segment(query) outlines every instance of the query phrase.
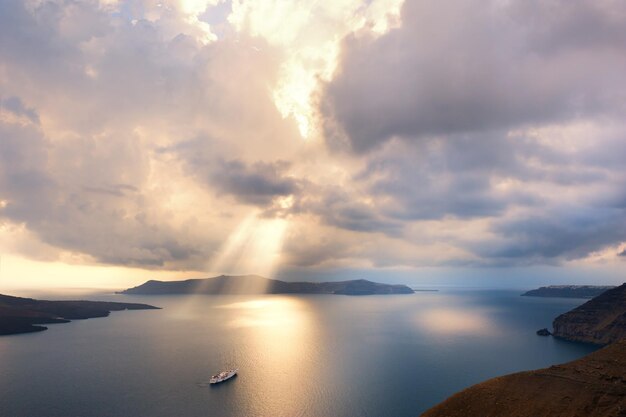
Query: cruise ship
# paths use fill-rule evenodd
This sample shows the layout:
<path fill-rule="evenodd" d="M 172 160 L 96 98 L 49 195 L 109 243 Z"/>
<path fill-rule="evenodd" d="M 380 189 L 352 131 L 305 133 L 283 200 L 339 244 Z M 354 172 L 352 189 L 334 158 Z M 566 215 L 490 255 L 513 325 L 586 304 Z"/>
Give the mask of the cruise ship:
<path fill-rule="evenodd" d="M 223 382 L 233 377 L 237 374 L 238 370 L 239 369 L 232 369 L 234 370 L 223 371 L 218 374 L 214 375 L 210 378 L 210 384 L 215 384 Z"/>

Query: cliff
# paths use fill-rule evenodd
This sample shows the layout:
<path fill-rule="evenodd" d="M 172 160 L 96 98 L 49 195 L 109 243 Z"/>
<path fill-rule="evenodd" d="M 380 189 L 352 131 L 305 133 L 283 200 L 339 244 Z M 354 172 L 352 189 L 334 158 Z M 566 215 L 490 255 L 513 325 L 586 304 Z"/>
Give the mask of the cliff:
<path fill-rule="evenodd" d="M 357 280 L 333 282 L 289 282 L 269 279 L 255 275 L 235 276 L 222 275 L 218 277 L 202 279 L 193 279 L 181 281 L 159 281 L 151 280 L 139 286 L 122 291 L 122 294 L 250 294 L 329 294 L 352 295 L 397 294 L 411 294 L 415 292 L 406 285 L 394 285 L 378 283 L 365 280 Z"/>
<path fill-rule="evenodd" d="M 610 289 L 615 288 L 614 286 L 567 285 L 560 285 L 556 286 L 547 286 L 525 292 L 522 296 L 545 297 L 572 298 L 592 298 L 597 296 Z"/>
<path fill-rule="evenodd" d="M 422 417 L 583 417 L 626 417 L 626 284 L 606 291 L 582 305 L 556 318 L 554 322 L 554 335 L 568 340 L 610 345 L 583 358 L 569 363 L 535 371 L 523 372 L 492 379 L 460 392 L 424 413 Z"/>
<path fill-rule="evenodd" d="M 609 290 L 578 307 L 557 317 L 553 323 L 553 335 L 567 340 L 598 344 L 607 344 L 626 337 L 626 283 L 618 287 Z"/>
<path fill-rule="evenodd" d="M 588 417 L 622 417 L 626 415 L 626 340 L 622 340 L 573 362 L 535 371 L 523 372 L 492 379 L 459 392 L 442 403 L 425 412 L 421 417 Z"/>
<path fill-rule="evenodd" d="M 81 301 L 53 301 L 16 297 L 0 294 L 0 335 L 4 335 L 42 331 L 48 329 L 40 324 L 65 323 L 77 319 L 84 319 L 109 316 L 110 311 L 152 309 L 159 309 L 156 307 L 144 304 L 128 303 Z"/>

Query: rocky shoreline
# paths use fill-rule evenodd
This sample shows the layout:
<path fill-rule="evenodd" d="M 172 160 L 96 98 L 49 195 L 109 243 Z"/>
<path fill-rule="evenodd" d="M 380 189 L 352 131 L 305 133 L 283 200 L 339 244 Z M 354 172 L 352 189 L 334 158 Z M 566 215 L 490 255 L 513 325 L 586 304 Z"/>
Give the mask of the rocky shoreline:
<path fill-rule="evenodd" d="M 554 319 L 554 336 L 569 341 L 591 343 L 608 346 L 573 362 L 535 371 L 517 373 L 491 379 L 463 390 L 422 414 L 422 417 L 620 417 L 626 416 L 626 283 L 607 291 L 578 307 Z M 548 329 L 542 329 L 536 333 L 544 337 L 550 335 Z"/>
<path fill-rule="evenodd" d="M 604 345 L 626 338 L 626 283 L 605 292 L 576 308 L 557 317 L 553 323 L 553 335 L 566 340 Z"/>

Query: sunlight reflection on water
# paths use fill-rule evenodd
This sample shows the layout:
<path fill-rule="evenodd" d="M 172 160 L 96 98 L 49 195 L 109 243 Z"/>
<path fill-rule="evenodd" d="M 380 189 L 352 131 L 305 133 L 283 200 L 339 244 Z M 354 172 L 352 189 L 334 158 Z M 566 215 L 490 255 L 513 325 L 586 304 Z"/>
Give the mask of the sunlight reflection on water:
<path fill-rule="evenodd" d="M 594 348 L 535 336 L 535 330 L 581 302 L 576 300 L 532 299 L 513 291 L 442 291 L 412 295 L 353 297 L 332 295 L 300 296 L 289 295 L 149 296 L 103 295 L 94 298 L 110 301 L 141 302 L 156 305 L 164 309 L 113 313 L 110 317 L 49 326 L 49 331 L 29 335 L 0 338 L 0 415 L 13 417 L 91 415 L 96 408 L 100 417 L 142 416 L 167 417 L 174 415 L 235 417 L 242 416 L 359 416 L 412 417 L 462 388 L 496 375 L 547 366 L 580 357 Z M 239 377 L 218 387 L 204 387 L 203 382 L 215 372 L 239 367 Z M 25 370 L 37 369 L 37 379 Z"/>
<path fill-rule="evenodd" d="M 450 334 L 467 333 L 477 333 L 486 334 L 491 332 L 494 327 L 487 312 L 483 310 L 476 310 L 472 311 L 441 308 L 435 308 L 428 310 L 419 312 L 416 316 L 416 320 L 418 324 L 430 332 Z"/>
<path fill-rule="evenodd" d="M 233 327 L 257 327 L 261 326 L 265 327 L 269 326 L 282 328 L 286 331 L 293 331 L 295 327 L 300 329 L 307 326 L 309 319 L 303 302 L 295 298 L 280 298 L 262 299 L 240 302 L 236 302 L 216 307 L 239 310 L 237 317 L 229 322 L 229 325 Z"/>

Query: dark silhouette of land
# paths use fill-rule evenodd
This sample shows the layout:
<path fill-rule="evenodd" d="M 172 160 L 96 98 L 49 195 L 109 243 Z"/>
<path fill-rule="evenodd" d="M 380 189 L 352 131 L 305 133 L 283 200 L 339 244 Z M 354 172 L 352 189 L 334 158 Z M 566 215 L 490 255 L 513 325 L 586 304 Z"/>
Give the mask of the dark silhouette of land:
<path fill-rule="evenodd" d="M 582 305 L 556 318 L 553 323 L 553 335 L 566 340 L 605 345 L 626 338 L 626 283 L 618 287 L 611 289 L 588 301 Z"/>
<path fill-rule="evenodd" d="M 554 322 L 554 335 L 563 339 L 609 345 L 602 349 L 573 362 L 540 370 L 518 373 L 492 379 L 473 386 L 456 394 L 424 413 L 423 417 L 626 417 L 626 284 L 606 291 L 579 307 L 558 317 Z"/>
<path fill-rule="evenodd" d="M 142 304 L 93 301 L 51 301 L 9 296 L 0 294 L 0 335 L 6 335 L 42 331 L 48 329 L 41 324 L 66 323 L 72 320 L 100 317 L 107 317 L 111 311 L 130 310 L 158 309 L 158 307 Z"/>
<path fill-rule="evenodd" d="M 556 285 L 554 286 L 547 286 L 525 292 L 522 296 L 544 297 L 567 298 L 592 298 L 597 296 L 610 289 L 615 288 L 615 286 L 601 286 L 579 285 Z"/>
<path fill-rule="evenodd" d="M 411 294 L 415 291 L 405 285 L 394 285 L 378 283 L 365 280 L 356 280 L 333 282 L 289 282 L 270 279 L 255 275 L 235 276 L 222 275 L 214 278 L 198 279 L 192 279 L 181 281 L 159 281 L 151 280 L 139 286 L 122 291 L 121 294 L 141 294 L 145 295 L 172 294 L 308 294 L 370 295 L 379 294 Z"/>

